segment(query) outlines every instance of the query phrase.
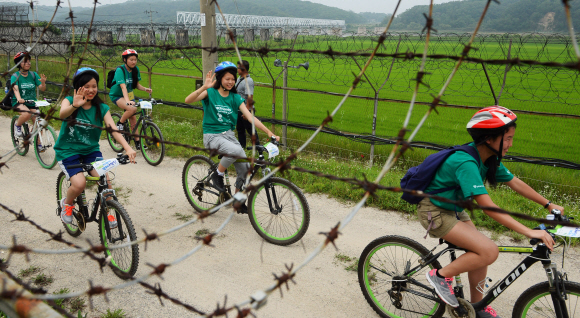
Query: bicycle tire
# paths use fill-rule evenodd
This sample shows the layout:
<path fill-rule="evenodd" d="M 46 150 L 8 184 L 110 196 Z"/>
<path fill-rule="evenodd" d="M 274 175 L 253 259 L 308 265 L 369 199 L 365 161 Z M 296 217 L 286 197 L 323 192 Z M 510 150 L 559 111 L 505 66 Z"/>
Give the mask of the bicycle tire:
<path fill-rule="evenodd" d="M 113 208 L 119 227 L 110 230 L 113 239 L 120 238 L 119 228 L 122 226 L 125 238 L 112 244 L 106 237 L 106 233 L 105 222 L 109 213 L 101 208 L 99 216 L 99 234 L 101 242 L 106 249 L 104 253 L 107 257 L 111 257 L 111 266 L 115 275 L 122 279 L 129 279 L 133 277 L 137 271 L 139 259 L 139 247 L 137 243 L 126 247 L 111 250 L 109 247 L 126 243 L 137 240 L 136 233 L 132 222 L 128 214 L 122 205 L 118 202 L 114 200 L 108 200 L 104 202 L 108 210 Z"/>
<path fill-rule="evenodd" d="M 60 200 L 65 197 L 69 187 L 70 187 L 70 181 L 66 177 L 65 173 L 61 171 L 57 178 L 56 190 L 57 204 L 57 209 L 61 210 L 60 209 Z M 78 227 L 78 222 L 74 216 L 72 219 L 72 224 L 68 224 L 62 223 L 65 229 L 68 234 L 74 237 L 81 236 L 82 232 Z M 79 202 L 78 204 L 80 198 L 76 198 L 74 202 L 74 206 L 73 210 L 78 213 L 79 209 Z M 58 216 L 60 217 L 60 213 Z M 62 213 L 62 211 L 59 212 Z"/>
<path fill-rule="evenodd" d="M 268 242 L 277 245 L 284 246 L 292 244 L 300 240 L 305 234 L 309 226 L 310 218 L 310 212 L 308 203 L 302 191 L 295 185 L 291 182 L 283 178 L 271 177 L 267 182 L 251 192 L 249 198 L 248 214 L 251 223 L 256 232 L 264 239 Z M 282 209 L 278 214 L 271 213 L 265 189 L 268 184 L 272 186 L 276 195 L 276 199 Z"/>
<path fill-rule="evenodd" d="M 52 169 L 56 164 L 56 154 L 54 148 L 57 139 L 56 134 L 54 130 L 51 126 L 46 126 L 48 127 L 42 129 L 39 134 L 36 135 L 34 139 L 34 148 L 36 157 L 41 166 L 46 169 Z M 42 153 L 39 153 L 36 145 L 38 145 L 39 141 L 44 150 Z M 42 134 L 46 135 L 43 137 L 40 135 Z"/>
<path fill-rule="evenodd" d="M 549 283 L 546 281 L 534 285 L 527 289 L 516 301 L 512 315 L 513 318 L 518 317 L 526 317 L 530 318 L 539 317 L 556 317 L 551 296 L 549 292 Z M 567 281 L 563 282 L 567 297 L 566 304 L 569 318 L 580 317 L 580 284 L 575 282 Z"/>
<path fill-rule="evenodd" d="M 29 143 L 23 144 L 19 139 L 14 136 L 14 126 L 19 117 L 19 115 L 14 115 L 11 121 L 10 128 L 11 138 L 13 145 L 16 150 L 17 154 L 21 156 L 25 156 L 29 150 Z M 28 135 L 28 128 L 26 123 L 21 126 L 23 135 L 24 136 Z"/>
<path fill-rule="evenodd" d="M 163 137 L 160 129 L 155 123 L 151 122 L 143 122 L 140 135 L 155 138 L 161 140 L 161 142 L 152 140 L 145 138 L 140 138 L 141 151 L 145 159 L 150 165 L 155 166 L 159 165 L 162 161 L 164 157 L 165 151 L 165 145 L 163 141 Z"/>
<path fill-rule="evenodd" d="M 201 155 L 190 157 L 184 166 L 182 173 L 182 187 L 189 202 L 196 211 L 200 213 L 204 212 L 218 205 L 220 201 L 219 196 L 211 192 L 219 193 L 219 191 L 205 183 L 199 183 L 200 180 L 208 176 L 210 170 L 214 163 L 211 159 Z M 193 191 L 197 191 L 201 196 L 195 194 Z M 212 190 L 206 190 L 206 187 L 210 187 Z M 199 187 L 195 187 L 199 184 Z"/>
<path fill-rule="evenodd" d="M 112 150 L 118 153 L 123 151 L 124 149 L 121 144 L 118 143 L 111 133 L 107 132 L 107 139 L 110 146 L 111 146 Z M 111 113 L 111 115 L 115 123 L 116 123 L 121 120 L 121 115 L 117 113 Z M 127 135 L 123 135 L 123 136 L 127 142 L 129 137 Z M 116 129 L 116 126 L 112 128 Z"/>
<path fill-rule="evenodd" d="M 395 288 L 404 287 L 410 290 L 414 287 L 424 294 L 427 290 L 412 284 L 406 283 L 406 279 L 403 275 L 405 271 L 419 264 L 419 260 L 429 254 L 429 250 L 419 243 L 411 239 L 401 236 L 391 235 L 378 238 L 367 245 L 361 254 L 358 265 L 358 279 L 361 290 L 367 301 L 379 316 L 384 317 L 442 317 L 446 308 L 439 303 L 405 292 L 395 294 L 395 298 L 399 297 L 401 308 L 396 308 L 389 293 Z M 426 269 L 442 268 L 438 261 L 434 261 L 431 265 L 409 275 L 407 277 L 412 276 L 419 280 L 424 279 Z"/>

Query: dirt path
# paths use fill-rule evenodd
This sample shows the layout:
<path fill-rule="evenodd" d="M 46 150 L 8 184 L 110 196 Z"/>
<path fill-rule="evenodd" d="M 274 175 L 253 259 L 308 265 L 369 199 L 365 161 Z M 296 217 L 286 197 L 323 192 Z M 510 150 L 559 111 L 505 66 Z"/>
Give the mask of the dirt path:
<path fill-rule="evenodd" d="M 344 204 L 323 195 L 306 195 L 311 209 L 310 228 L 302 241 L 306 250 L 299 243 L 285 248 L 264 243 L 262 250 L 263 263 L 260 259 L 262 240 L 254 231 L 246 215 L 236 215 L 220 236 L 213 241 L 214 248 L 205 248 L 177 266 L 168 268 L 163 276 L 164 280 L 153 278 L 148 283 L 160 282 L 163 290 L 170 295 L 207 312 L 214 311 L 217 302 L 223 303 L 225 294 L 230 305 L 247 299 L 249 295 L 272 284 L 272 273 L 281 274 L 285 264 L 300 263 L 322 240 L 321 231 L 327 231 L 349 212 L 352 204 Z M 267 305 L 257 312 L 259 317 L 377 317 L 366 302 L 359 288 L 356 272 L 345 270 L 347 264 L 337 261 L 335 248 L 330 247 L 296 276 L 296 285 L 290 283 L 290 290 L 283 289 L 283 299 L 278 292 L 269 298 Z M 173 214 L 191 215 L 194 211 L 186 199 L 181 186 L 181 172 L 185 161 L 168 158 L 158 167 L 148 166 L 139 153 L 138 164 L 117 167 L 115 187 L 121 187 L 119 195 L 127 194 L 128 198 L 121 200 L 132 219 L 139 237 L 143 236 L 142 228 L 150 233 L 167 229 L 182 223 Z M 61 223 L 56 214 L 55 184 L 59 170 L 58 166 L 51 170 L 41 169 L 32 151 L 27 156 L 13 159 L 0 176 L 0 202 L 16 210 L 22 209 L 27 216 L 52 231 L 63 230 Z M 424 231 L 416 220 L 409 220 L 398 213 L 369 208 L 363 208 L 337 241 L 339 253 L 357 258 L 368 243 L 379 236 L 393 234 L 408 236 L 430 248 L 437 243 L 434 239 L 423 240 Z M 122 282 L 107 268 L 102 274 L 95 263 L 78 255 L 58 256 L 31 254 L 30 264 L 26 263 L 24 256 L 18 254 L 11 259 L 10 270 L 16 272 L 31 265 L 40 266 L 55 279 L 49 287 L 50 293 L 65 287 L 75 291 L 87 290 L 89 279 L 98 285 L 111 286 Z M 94 309 L 88 317 L 98 316 L 108 309 L 122 308 L 132 317 L 171 317 L 194 316 L 182 308 L 166 301 L 163 308 L 156 297 L 148 294 L 139 285 L 108 294 L 109 304 L 100 296 L 94 297 Z M 200 223 L 162 238 L 160 242 L 149 242 L 147 252 L 141 244 L 138 277 L 150 271 L 146 263 L 157 264 L 170 262 L 184 254 L 199 243 L 193 238 L 199 229 L 216 229 L 229 214 L 224 210 Z M 63 249 L 62 245 L 55 242 L 46 242 L 48 236 L 21 222 L 10 222 L 15 218 L 0 210 L 0 244 L 11 244 L 12 236 L 16 235 L 20 244 L 47 249 Z M 497 311 L 505 317 L 511 315 L 511 307 L 519 295 L 533 283 L 546 279 L 541 265 L 536 265 L 511 286 L 509 291 L 493 304 Z M 487 274 L 495 280 L 503 278 L 524 256 L 516 254 L 502 254 Z M 99 244 L 96 223 L 90 223 L 85 233 L 78 238 L 66 237 L 78 245 Z M 12 147 L 9 138 L 9 118 L 0 116 L 0 153 L 4 153 Z M 574 252 L 567 260 L 570 279 L 579 281 L 580 256 Z M 100 142 L 105 158 L 115 157 L 107 143 Z M 505 236 L 500 243 L 514 245 Z M 0 256 L 6 258 L 7 254 L 3 252 Z"/>

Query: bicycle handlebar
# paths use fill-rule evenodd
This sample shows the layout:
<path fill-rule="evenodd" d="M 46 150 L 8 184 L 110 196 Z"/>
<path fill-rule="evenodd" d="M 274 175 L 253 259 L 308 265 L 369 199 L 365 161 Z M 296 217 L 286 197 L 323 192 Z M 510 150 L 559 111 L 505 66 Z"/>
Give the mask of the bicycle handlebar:
<path fill-rule="evenodd" d="M 38 101 L 34 100 L 24 100 L 24 103 L 28 103 L 30 104 L 35 103 Z M 57 99 L 45 99 L 48 103 L 52 103 L 57 101 Z"/>
<path fill-rule="evenodd" d="M 264 152 L 268 150 L 263 146 L 261 145 L 256 145 L 256 150 L 259 152 Z M 280 144 L 276 139 L 275 137 L 271 137 L 271 141 L 270 142 L 277 146 L 280 146 Z M 249 146 L 248 145 L 247 150 L 252 150 L 253 148 L 253 146 Z"/>
<path fill-rule="evenodd" d="M 143 99 L 143 101 L 150 101 L 152 105 L 164 104 L 163 103 L 163 101 L 161 100 L 158 101 L 152 98 L 151 100 L 147 100 Z M 136 101 L 134 107 L 139 107 L 140 105 L 140 101 Z M 126 104 L 129 105 L 128 101 Z"/>
<path fill-rule="evenodd" d="M 563 215 L 562 214 L 560 210 L 554 209 L 549 213 L 554 216 L 554 220 L 557 221 L 568 222 L 574 219 L 573 217 L 567 217 Z M 556 228 L 553 226 L 549 226 L 547 227 L 543 224 L 541 224 L 537 227 L 533 229 L 538 230 L 544 230 L 549 233 L 552 237 L 553 238 L 555 238 L 555 234 L 547 231 Z M 529 240 L 531 245 L 535 245 L 541 242 L 541 240 L 539 239 L 534 238 Z"/>

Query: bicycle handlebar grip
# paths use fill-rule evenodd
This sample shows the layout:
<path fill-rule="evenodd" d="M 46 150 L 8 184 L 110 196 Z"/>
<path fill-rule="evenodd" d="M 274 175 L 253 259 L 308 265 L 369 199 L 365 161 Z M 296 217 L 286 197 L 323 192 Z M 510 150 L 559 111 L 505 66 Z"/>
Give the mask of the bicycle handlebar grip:
<path fill-rule="evenodd" d="M 75 165 L 71 165 L 67 166 L 67 169 L 82 168 L 86 165 L 84 164 L 73 164 Z"/>
<path fill-rule="evenodd" d="M 530 240 L 530 244 L 533 245 L 534 245 L 538 244 L 541 240 L 534 238 Z"/>
<path fill-rule="evenodd" d="M 129 162 L 129 157 L 128 155 L 124 155 L 122 156 L 117 158 L 120 164 L 128 164 Z"/>

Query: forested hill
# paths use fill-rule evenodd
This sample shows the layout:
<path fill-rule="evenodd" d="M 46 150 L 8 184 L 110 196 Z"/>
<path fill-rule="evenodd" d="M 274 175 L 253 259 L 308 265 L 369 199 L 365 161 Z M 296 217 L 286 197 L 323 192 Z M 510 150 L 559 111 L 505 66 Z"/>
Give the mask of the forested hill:
<path fill-rule="evenodd" d="M 482 25 L 481 31 L 486 32 L 541 32 L 545 31 L 554 32 L 567 32 L 567 28 L 564 8 L 561 0 L 501 0 L 499 4 L 492 2 Z M 487 1 L 481 0 L 463 0 L 434 5 L 433 12 L 434 28 L 443 31 L 473 31 Z M 428 13 L 428 5 L 420 5 L 407 10 L 396 17 L 392 26 L 392 30 L 421 30 L 426 22 L 423 13 Z M 571 7 L 573 20 L 576 24 L 580 23 L 580 6 L 576 5 Z M 388 20 L 383 20 L 382 24 L 386 24 Z"/>
<path fill-rule="evenodd" d="M 250 15 L 329 19 L 344 20 L 348 23 L 361 24 L 372 23 L 376 20 L 382 20 L 383 16 L 374 14 L 370 20 L 368 14 L 360 14 L 307 1 L 293 0 L 239 0 L 235 1 L 220 1 L 220 6 L 224 13 L 233 14 L 238 14 L 238 8 L 240 14 Z M 199 1 L 183 0 L 172 1 L 168 0 L 131 0 L 120 4 L 98 5 L 95 17 L 96 21 L 121 21 L 129 23 L 150 23 L 150 16 L 145 11 L 153 11 L 153 23 L 176 23 L 176 11 L 184 11 L 199 12 L 200 8 Z M 92 9 L 86 8 L 76 8 L 74 13 L 77 20 L 90 20 Z M 38 15 L 39 20 L 49 20 L 55 7 L 41 6 Z M 69 8 L 63 4 L 59 10 L 63 13 L 57 17 L 56 21 L 64 22 Z"/>

